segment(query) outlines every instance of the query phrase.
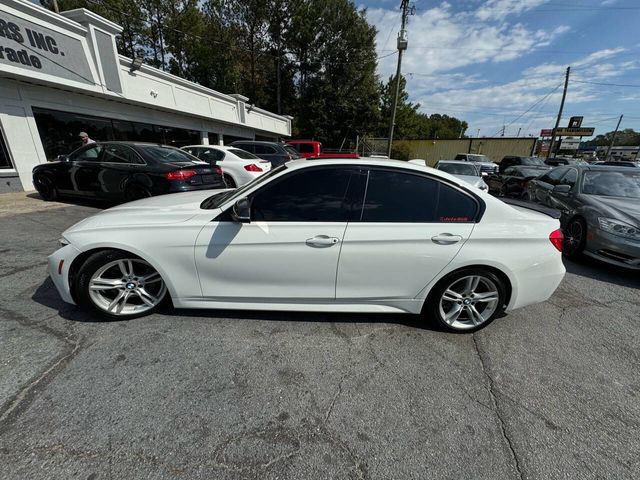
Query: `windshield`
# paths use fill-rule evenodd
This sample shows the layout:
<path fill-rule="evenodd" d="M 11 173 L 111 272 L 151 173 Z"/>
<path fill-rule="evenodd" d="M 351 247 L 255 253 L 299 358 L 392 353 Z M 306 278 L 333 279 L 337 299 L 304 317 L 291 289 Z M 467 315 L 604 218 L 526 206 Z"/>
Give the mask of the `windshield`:
<path fill-rule="evenodd" d="M 541 159 L 537 157 L 523 157 L 521 160 L 521 165 L 532 166 L 545 166 L 544 162 Z"/>
<path fill-rule="evenodd" d="M 475 166 L 471 164 L 465 164 L 443 163 L 438 163 L 437 169 L 453 175 L 481 176 L 480 174 Z"/>
<path fill-rule="evenodd" d="M 259 159 L 259 157 L 249 152 L 239 149 L 228 149 L 228 153 L 229 152 L 233 154 L 242 159 Z"/>
<path fill-rule="evenodd" d="M 292 147 L 288 145 L 283 145 L 283 147 L 287 153 L 295 158 L 300 158 L 299 152 Z"/>
<path fill-rule="evenodd" d="M 518 170 L 514 170 L 510 173 L 517 173 L 518 171 L 521 172 L 524 177 L 533 177 L 538 176 L 548 171 L 550 169 L 548 168 L 522 168 Z"/>
<path fill-rule="evenodd" d="M 480 155 L 475 154 L 471 155 L 468 155 L 468 157 L 469 161 L 476 162 L 491 162 L 489 158 L 487 156 L 483 155 Z"/>
<path fill-rule="evenodd" d="M 600 172 L 594 171 L 585 173 L 583 182 L 582 193 L 590 195 L 594 195 L 640 199 L 640 172 L 622 172 L 604 171 Z"/>
<path fill-rule="evenodd" d="M 200 160 L 182 150 L 168 146 L 144 146 L 139 148 L 143 149 L 148 155 L 157 161 L 162 162 L 172 163 L 176 162 L 180 163 L 193 162 L 200 162 Z"/>
<path fill-rule="evenodd" d="M 218 193 L 204 200 L 201 204 L 200 208 L 205 209 L 213 209 L 218 208 L 227 202 L 237 199 L 242 197 L 246 191 L 258 185 L 263 183 L 273 176 L 276 175 L 286 169 L 286 165 L 284 164 L 258 177 L 239 188 L 224 192 Z"/>

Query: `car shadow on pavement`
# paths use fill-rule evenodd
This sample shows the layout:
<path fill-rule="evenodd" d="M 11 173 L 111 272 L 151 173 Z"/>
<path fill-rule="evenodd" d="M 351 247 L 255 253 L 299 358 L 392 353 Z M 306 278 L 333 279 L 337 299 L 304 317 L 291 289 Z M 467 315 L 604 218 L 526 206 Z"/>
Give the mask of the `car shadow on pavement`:
<path fill-rule="evenodd" d="M 118 204 L 114 202 L 108 202 L 103 200 L 93 199 L 87 199 L 67 197 L 60 197 L 55 200 L 55 204 L 56 203 L 79 206 L 106 209 Z M 33 192 L 26 195 L 26 197 L 44 202 L 46 202 L 37 192 Z"/>
<path fill-rule="evenodd" d="M 269 311 L 255 310 L 197 309 L 178 309 L 173 307 L 170 301 L 163 301 L 156 312 L 164 316 L 177 317 L 270 321 L 310 322 L 315 323 L 378 323 L 402 325 L 411 328 L 438 332 L 443 330 L 437 325 L 422 315 L 418 315 L 398 313 L 350 313 L 316 312 Z M 47 277 L 30 298 L 37 303 L 51 309 L 57 310 L 61 318 L 72 321 L 86 323 L 105 322 L 105 320 L 94 316 L 75 305 L 68 304 L 61 299 L 51 279 Z M 134 319 L 122 321 L 138 321 L 143 319 Z"/>
<path fill-rule="evenodd" d="M 563 258 L 567 272 L 573 274 L 604 282 L 626 287 L 640 289 L 640 272 L 609 264 L 584 256 L 574 260 Z"/>

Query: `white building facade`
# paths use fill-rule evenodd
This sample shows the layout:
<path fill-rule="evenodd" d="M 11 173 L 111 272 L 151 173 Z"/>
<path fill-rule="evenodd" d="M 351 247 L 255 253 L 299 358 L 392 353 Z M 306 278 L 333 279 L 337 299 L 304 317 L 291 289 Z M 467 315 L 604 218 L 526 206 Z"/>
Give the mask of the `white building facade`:
<path fill-rule="evenodd" d="M 77 9 L 56 14 L 25 0 L 0 0 L 0 191 L 32 190 L 31 171 L 35 165 L 55 159 L 59 154 L 66 154 L 80 146 L 79 132 L 84 131 L 94 140 L 150 141 L 177 146 L 192 144 L 224 144 L 238 139 L 277 140 L 291 135 L 291 117 L 278 115 L 249 105 L 247 97 L 220 93 L 146 65 L 137 65 L 130 59 L 117 54 L 115 39 L 121 27 L 85 9 Z"/>

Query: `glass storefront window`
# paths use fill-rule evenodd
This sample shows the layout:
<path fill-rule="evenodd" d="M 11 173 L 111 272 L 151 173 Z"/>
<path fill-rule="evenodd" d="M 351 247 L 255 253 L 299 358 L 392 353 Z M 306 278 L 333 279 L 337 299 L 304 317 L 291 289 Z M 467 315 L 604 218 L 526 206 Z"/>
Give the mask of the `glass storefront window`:
<path fill-rule="evenodd" d="M 6 142 L 4 138 L 4 134 L 0 128 L 0 169 L 12 169 L 14 168 L 11 162 Z"/>
<path fill-rule="evenodd" d="M 193 130 L 121 120 L 115 120 L 104 118 L 33 107 L 33 113 L 46 156 L 47 160 L 52 161 L 60 154 L 68 154 L 83 145 L 77 135 L 82 131 L 87 132 L 90 138 L 97 141 L 108 141 L 113 140 L 158 143 L 177 147 L 201 144 L 199 130 Z"/>

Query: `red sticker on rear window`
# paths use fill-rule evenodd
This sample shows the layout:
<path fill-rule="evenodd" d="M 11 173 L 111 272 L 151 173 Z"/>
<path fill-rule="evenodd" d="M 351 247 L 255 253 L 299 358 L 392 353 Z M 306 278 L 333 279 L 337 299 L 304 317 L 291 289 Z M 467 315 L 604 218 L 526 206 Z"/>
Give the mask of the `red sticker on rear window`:
<path fill-rule="evenodd" d="M 439 220 L 441 222 L 457 223 L 462 222 L 467 222 L 469 221 L 469 217 L 461 217 L 445 216 L 441 216 Z"/>

